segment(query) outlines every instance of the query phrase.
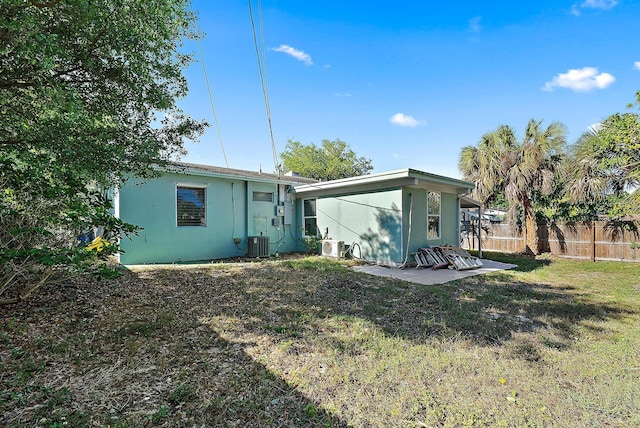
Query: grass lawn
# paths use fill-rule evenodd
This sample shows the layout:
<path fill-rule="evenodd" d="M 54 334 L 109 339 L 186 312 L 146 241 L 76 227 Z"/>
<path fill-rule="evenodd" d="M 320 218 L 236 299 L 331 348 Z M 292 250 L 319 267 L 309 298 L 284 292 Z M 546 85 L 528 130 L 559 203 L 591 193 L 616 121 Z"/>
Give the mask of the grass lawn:
<path fill-rule="evenodd" d="M 0 308 L 0 425 L 21 427 L 104 426 L 210 426 L 449 427 L 472 426 L 513 427 L 640 426 L 640 264 L 519 257 L 485 253 L 485 257 L 518 264 L 519 268 L 432 286 L 419 285 L 352 271 L 347 263 L 318 258 L 275 259 L 252 263 L 136 268 L 111 281 L 78 283 L 75 287 L 48 287 L 24 304 Z"/>

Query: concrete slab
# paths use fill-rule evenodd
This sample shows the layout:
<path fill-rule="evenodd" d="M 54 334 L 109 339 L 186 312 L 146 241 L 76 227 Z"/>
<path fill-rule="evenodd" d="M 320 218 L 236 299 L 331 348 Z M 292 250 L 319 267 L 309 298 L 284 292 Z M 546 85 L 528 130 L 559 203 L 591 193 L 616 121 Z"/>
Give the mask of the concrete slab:
<path fill-rule="evenodd" d="M 373 275 L 393 278 L 405 281 L 428 285 L 433 284 L 441 284 L 458 279 L 484 274 L 501 270 L 507 270 L 518 266 L 516 265 L 481 259 L 483 266 L 480 268 L 460 271 L 445 269 L 433 270 L 430 268 L 417 268 L 413 267 L 404 269 L 392 268 L 375 265 L 364 265 L 352 267 L 355 270 Z"/>

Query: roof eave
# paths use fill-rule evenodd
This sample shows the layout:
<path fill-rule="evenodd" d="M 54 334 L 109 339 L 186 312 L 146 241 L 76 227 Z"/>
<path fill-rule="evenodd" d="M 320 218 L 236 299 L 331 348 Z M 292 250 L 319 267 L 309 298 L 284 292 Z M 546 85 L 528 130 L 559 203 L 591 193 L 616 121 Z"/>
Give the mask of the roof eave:
<path fill-rule="evenodd" d="M 403 169 L 375 174 L 354 177 L 338 180 L 308 184 L 299 184 L 294 186 L 296 194 L 309 197 L 334 195 L 348 193 L 356 193 L 375 190 L 382 190 L 391 188 L 410 187 L 429 189 L 458 194 L 468 193 L 475 186 L 469 182 L 411 169 Z"/>

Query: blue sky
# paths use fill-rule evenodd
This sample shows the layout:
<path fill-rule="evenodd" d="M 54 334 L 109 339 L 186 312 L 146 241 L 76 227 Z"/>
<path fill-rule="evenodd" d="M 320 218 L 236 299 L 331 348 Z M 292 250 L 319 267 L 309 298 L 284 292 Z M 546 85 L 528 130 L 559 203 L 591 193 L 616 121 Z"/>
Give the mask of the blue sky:
<path fill-rule="evenodd" d="M 344 139 L 358 155 L 371 159 L 376 172 L 410 167 L 459 179 L 457 164 L 462 146 L 477 144 L 482 134 L 506 123 L 521 133 L 529 119 L 563 122 L 568 128 L 568 143 L 574 142 L 589 126 L 616 112 L 622 112 L 640 88 L 640 1 L 598 0 L 517 2 L 509 1 L 456 1 L 440 2 L 400 0 L 395 2 L 267 0 L 252 0 L 253 18 L 259 34 L 261 16 L 263 38 L 257 41 L 264 53 L 263 72 L 267 82 L 274 143 L 279 154 L 289 139 L 318 144 L 324 139 Z M 188 141 L 185 161 L 225 166 L 219 135 L 230 168 L 275 171 L 271 141 L 252 30 L 248 2 L 193 0 L 201 31 L 207 35 L 200 42 L 219 126 L 216 130 L 201 62 L 193 63 L 186 71 L 190 92 L 179 104 L 192 117 L 205 119 L 212 125 L 196 145 Z M 189 42 L 183 48 L 200 59 L 197 43 Z"/>

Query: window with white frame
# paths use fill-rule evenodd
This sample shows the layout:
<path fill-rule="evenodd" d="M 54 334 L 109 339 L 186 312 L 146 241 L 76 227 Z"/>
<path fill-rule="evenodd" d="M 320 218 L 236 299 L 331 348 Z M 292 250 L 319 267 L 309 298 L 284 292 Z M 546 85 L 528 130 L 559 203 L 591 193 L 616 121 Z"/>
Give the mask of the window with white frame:
<path fill-rule="evenodd" d="M 317 237 L 318 233 L 317 222 L 317 212 L 316 205 L 317 201 L 314 199 L 304 199 L 303 202 L 303 213 L 304 235 L 306 237 Z"/>
<path fill-rule="evenodd" d="M 441 195 L 439 192 L 427 191 L 427 239 L 440 239 L 440 229 L 441 207 Z"/>
<path fill-rule="evenodd" d="M 206 226 L 206 209 L 205 188 L 186 185 L 178 185 L 176 188 L 176 200 L 177 226 Z"/>

